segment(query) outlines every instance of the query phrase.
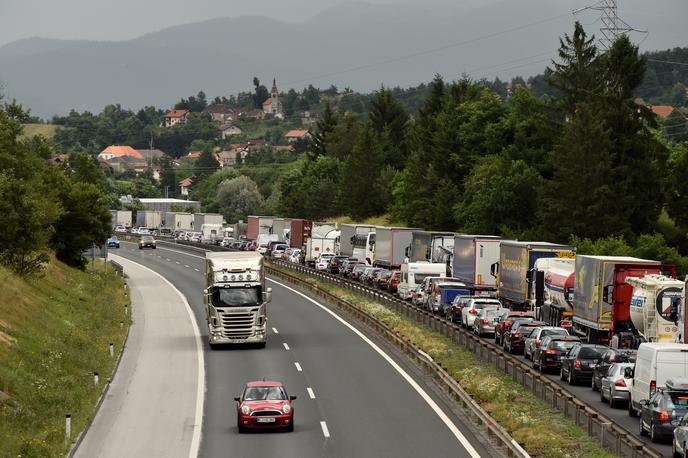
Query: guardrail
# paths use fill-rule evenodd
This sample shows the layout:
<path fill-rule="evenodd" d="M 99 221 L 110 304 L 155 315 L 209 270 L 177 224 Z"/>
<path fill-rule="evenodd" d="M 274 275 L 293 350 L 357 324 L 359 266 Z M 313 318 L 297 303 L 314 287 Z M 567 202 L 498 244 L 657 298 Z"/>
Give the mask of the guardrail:
<path fill-rule="evenodd" d="M 618 425 L 588 404 L 577 399 L 571 392 L 535 371 L 531 367 L 500 348 L 493 346 L 459 326 L 391 295 L 350 280 L 300 265 L 281 261 L 272 261 L 270 272 L 282 272 L 282 269 L 288 269 L 305 274 L 363 295 L 393 309 L 404 316 L 420 323 L 446 336 L 456 343 L 472 351 L 478 359 L 494 365 L 499 370 L 511 376 L 513 380 L 556 409 L 582 429 L 591 437 L 597 440 L 601 446 L 620 456 L 657 458 L 664 456 L 642 442 L 626 429 Z M 321 291 L 326 292 L 295 277 L 302 282 L 310 286 L 311 291 L 322 295 Z"/>
<path fill-rule="evenodd" d="M 122 276 L 124 271 L 123 266 L 115 261 L 109 261 L 109 262 L 117 273 L 121 276 Z"/>

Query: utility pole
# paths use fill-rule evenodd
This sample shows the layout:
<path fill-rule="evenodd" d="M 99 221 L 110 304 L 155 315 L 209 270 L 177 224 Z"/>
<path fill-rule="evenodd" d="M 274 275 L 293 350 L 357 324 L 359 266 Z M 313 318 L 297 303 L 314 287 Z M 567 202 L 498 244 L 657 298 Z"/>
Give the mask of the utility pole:
<path fill-rule="evenodd" d="M 601 0 L 595 4 L 572 11 L 574 15 L 586 10 L 595 10 L 601 12 L 601 22 L 599 42 L 605 51 L 609 49 L 614 41 L 620 36 L 633 31 L 648 34 L 647 30 L 635 29 L 629 25 L 618 16 L 618 9 L 617 0 Z"/>

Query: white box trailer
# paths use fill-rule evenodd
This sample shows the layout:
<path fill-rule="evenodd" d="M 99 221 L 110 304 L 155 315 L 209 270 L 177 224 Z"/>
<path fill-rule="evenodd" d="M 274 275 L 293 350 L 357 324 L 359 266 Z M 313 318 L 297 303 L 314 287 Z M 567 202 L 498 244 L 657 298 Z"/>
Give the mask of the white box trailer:
<path fill-rule="evenodd" d="M 309 265 L 314 265 L 316 260 L 321 253 L 336 253 L 337 246 L 339 242 L 341 232 L 337 230 L 335 223 L 328 223 L 314 222 L 311 235 L 306 242 L 305 262 Z"/>
<path fill-rule="evenodd" d="M 354 256 L 354 251 L 357 235 L 361 245 L 361 236 L 366 236 L 371 232 L 375 233 L 376 226 L 357 224 L 342 224 L 341 229 L 340 254 L 351 257 L 358 257 L 356 258 L 363 261 L 366 258 L 365 253 L 358 253 L 360 256 Z"/>
<path fill-rule="evenodd" d="M 112 224 L 113 227 L 119 225 L 127 227 L 132 227 L 132 211 L 128 210 L 111 210 L 111 214 Z"/>
<path fill-rule="evenodd" d="M 201 231 L 204 224 L 209 224 L 222 226 L 223 222 L 223 217 L 221 214 L 211 213 L 194 213 L 193 228 L 194 231 Z"/>
<path fill-rule="evenodd" d="M 374 260 L 373 265 L 388 268 L 398 268 L 405 262 L 407 249 L 410 245 L 412 240 L 412 231 L 418 229 L 397 227 L 377 227 L 375 231 Z"/>
<path fill-rule="evenodd" d="M 136 226 L 140 227 L 157 228 L 161 226 L 162 222 L 162 216 L 161 212 L 157 211 L 151 211 L 141 210 L 137 212 L 136 222 Z"/>
<path fill-rule="evenodd" d="M 277 235 L 278 241 L 282 242 L 286 242 L 288 238 L 287 235 L 289 234 L 291 227 L 291 218 L 274 218 L 272 224 L 272 234 Z"/>
<path fill-rule="evenodd" d="M 459 279 L 473 290 L 487 290 L 492 291 L 496 290 L 496 276 L 491 274 L 491 266 L 499 261 L 501 238 L 496 236 L 468 235 L 454 235 L 453 256 L 453 265 L 452 276 Z"/>
<path fill-rule="evenodd" d="M 174 231 L 177 230 L 191 231 L 193 228 L 194 215 L 190 213 L 180 212 L 166 212 L 165 215 L 164 227 L 169 228 Z"/>

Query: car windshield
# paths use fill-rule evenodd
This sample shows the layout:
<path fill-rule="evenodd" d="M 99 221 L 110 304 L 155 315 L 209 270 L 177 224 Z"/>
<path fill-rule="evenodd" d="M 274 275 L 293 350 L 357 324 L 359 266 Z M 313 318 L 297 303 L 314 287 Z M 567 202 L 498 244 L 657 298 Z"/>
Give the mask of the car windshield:
<path fill-rule="evenodd" d="M 552 341 L 549 347 L 556 350 L 567 351 L 571 348 L 576 344 L 579 342 L 577 341 Z"/>
<path fill-rule="evenodd" d="M 244 396 L 243 401 L 281 400 L 286 400 L 286 394 L 281 387 L 247 387 Z"/>
<path fill-rule="evenodd" d="M 484 310 L 481 312 L 481 316 L 486 317 L 493 318 L 501 314 L 502 313 L 500 310 L 496 309 L 486 309 L 488 310 Z"/>
<path fill-rule="evenodd" d="M 568 335 L 568 331 L 564 329 L 544 329 L 541 333 L 540 338 L 551 335 Z"/>
<path fill-rule="evenodd" d="M 250 288 L 217 288 L 212 293 L 212 304 L 216 307 L 235 307 L 256 306 L 261 304 L 261 294 L 260 287 L 254 287 Z"/>
<path fill-rule="evenodd" d="M 501 305 L 500 304 L 495 302 L 475 302 L 474 304 L 474 308 L 480 310 L 486 308 L 497 308 Z"/>
<path fill-rule="evenodd" d="M 113 236 L 109 239 L 112 241 L 116 241 L 119 239 L 115 236 Z"/>
<path fill-rule="evenodd" d="M 537 327 L 531 327 L 525 326 L 527 327 L 519 327 L 518 330 L 523 336 L 529 336 L 533 333 L 536 328 Z"/>
<path fill-rule="evenodd" d="M 673 409 L 688 410 L 688 392 L 684 391 L 679 391 L 677 392 L 667 392 L 664 396 L 663 403 L 664 401 L 664 408 L 669 409 Z"/>
<path fill-rule="evenodd" d="M 148 242 L 153 241 L 153 238 L 150 236 L 143 236 L 142 239 L 142 241 Z"/>
<path fill-rule="evenodd" d="M 597 359 L 601 357 L 601 351 L 595 348 L 587 347 L 582 347 L 579 352 L 578 357 L 580 359 L 588 359 L 592 360 Z"/>

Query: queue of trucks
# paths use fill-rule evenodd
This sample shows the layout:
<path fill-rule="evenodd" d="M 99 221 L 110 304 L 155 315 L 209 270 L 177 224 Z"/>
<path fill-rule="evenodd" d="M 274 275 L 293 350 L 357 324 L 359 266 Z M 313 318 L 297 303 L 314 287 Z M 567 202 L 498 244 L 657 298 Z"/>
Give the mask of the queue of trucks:
<path fill-rule="evenodd" d="M 514 310 L 535 311 L 537 318 L 555 326 L 562 326 L 591 343 L 637 348 L 641 342 L 683 342 L 686 331 L 685 308 L 685 282 L 676 279 L 675 270 L 656 261 L 625 257 L 578 255 L 574 246 L 541 242 L 509 240 L 487 235 L 458 234 L 401 227 L 384 227 L 360 224 L 342 224 L 250 215 L 248 237 L 257 240 L 263 233 L 302 251 L 302 262 L 313 267 L 321 255 L 342 255 L 370 266 L 399 271 L 401 280 L 396 294 L 409 301 L 414 291 L 426 277 L 444 277 L 454 279 L 465 294 L 496 297 L 505 306 Z M 293 237 L 295 224 L 299 227 L 309 227 L 311 231 L 299 230 L 299 237 Z"/>

